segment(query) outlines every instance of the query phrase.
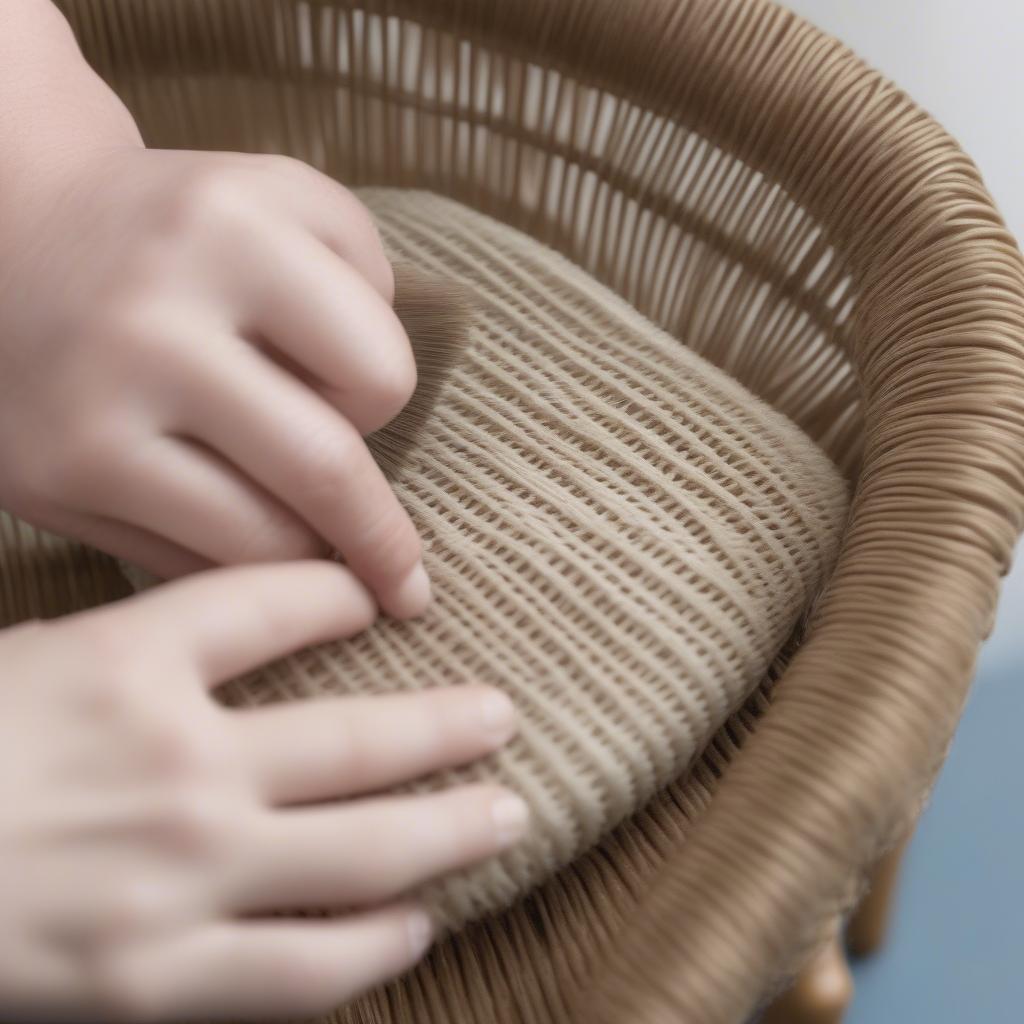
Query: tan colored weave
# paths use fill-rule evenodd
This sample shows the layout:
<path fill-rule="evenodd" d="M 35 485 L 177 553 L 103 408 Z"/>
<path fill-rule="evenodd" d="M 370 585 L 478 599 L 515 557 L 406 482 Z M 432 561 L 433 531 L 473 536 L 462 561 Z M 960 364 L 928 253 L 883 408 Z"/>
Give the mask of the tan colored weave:
<path fill-rule="evenodd" d="M 362 195 L 378 218 L 387 246 L 403 261 L 456 280 L 466 289 L 474 312 L 470 343 L 427 424 L 413 439 L 394 484 L 421 534 L 437 601 L 427 618 L 411 624 L 382 620 L 356 640 L 328 644 L 284 660 L 233 689 L 232 699 L 246 701 L 343 693 L 384 692 L 466 681 L 488 682 L 510 693 L 524 719 L 520 736 L 490 763 L 479 763 L 431 783 L 499 778 L 525 796 L 533 809 L 531 833 L 516 851 L 436 885 L 429 894 L 439 919 L 452 926 L 504 906 L 583 852 L 689 764 L 762 677 L 834 560 L 846 512 L 846 486 L 825 455 L 789 421 L 636 313 L 613 293 L 533 239 L 448 200 L 418 192 L 379 190 Z"/>
<path fill-rule="evenodd" d="M 351 183 L 424 188 L 457 198 L 552 245 L 804 428 L 854 480 L 854 499 L 837 567 L 789 667 L 723 729 L 688 778 L 666 787 L 637 815 L 507 913 L 471 926 L 442 944 L 415 973 L 339 1016 L 350 1024 L 662 1024 L 739 1024 L 809 949 L 825 917 L 848 905 L 861 872 L 911 821 L 947 747 L 1024 513 L 1024 266 L 969 158 L 912 100 L 834 40 L 767 0 L 64 0 L 91 59 L 127 99 L 152 144 L 290 152 Z M 4 552 L 5 615 L 47 611 L 124 592 L 115 569 L 85 553 L 58 546 L 40 568 L 21 548 Z"/>

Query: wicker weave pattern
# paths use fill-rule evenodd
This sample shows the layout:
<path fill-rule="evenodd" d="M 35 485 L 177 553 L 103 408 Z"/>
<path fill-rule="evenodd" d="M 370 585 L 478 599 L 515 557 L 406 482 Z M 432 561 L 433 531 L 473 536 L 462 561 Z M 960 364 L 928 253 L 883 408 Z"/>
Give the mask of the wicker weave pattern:
<path fill-rule="evenodd" d="M 346 1014 L 352 1022 L 620 1023 L 625 1020 L 737 1024 L 809 949 L 825 916 L 848 905 L 858 874 L 911 821 L 945 751 L 1024 516 L 1024 267 L 969 158 L 913 101 L 838 43 L 769 0 L 283 0 L 65 0 L 90 55 L 123 93 L 154 143 L 292 152 L 352 183 L 405 185 L 454 196 L 550 243 L 805 428 L 854 479 L 857 487 L 839 562 L 802 647 L 777 684 L 769 714 L 721 733 L 698 774 L 662 792 L 647 810 L 512 911 L 443 945 L 421 970 Z"/>
<path fill-rule="evenodd" d="M 611 292 L 538 242 L 453 202 L 423 193 L 382 190 L 364 194 L 393 253 L 406 262 L 460 280 L 476 309 L 470 347 L 396 477 L 395 489 L 419 527 L 438 599 L 428 618 L 411 624 L 383 620 L 354 641 L 331 644 L 286 659 L 234 691 L 236 700 L 389 691 L 471 680 L 496 684 L 512 696 L 525 720 L 519 738 L 494 759 L 435 781 L 501 779 L 525 795 L 534 809 L 529 840 L 503 858 L 441 882 L 429 895 L 441 920 L 452 925 L 500 908 L 580 854 L 687 766 L 762 677 L 834 560 L 846 511 L 846 485 L 826 457 L 790 422 L 637 314 Z"/>

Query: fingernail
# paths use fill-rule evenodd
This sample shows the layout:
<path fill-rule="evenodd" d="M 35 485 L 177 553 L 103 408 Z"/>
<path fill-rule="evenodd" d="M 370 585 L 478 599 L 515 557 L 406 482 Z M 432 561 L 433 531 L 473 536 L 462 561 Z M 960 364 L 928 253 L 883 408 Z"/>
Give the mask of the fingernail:
<path fill-rule="evenodd" d="M 512 795 L 503 795 L 496 800 L 492 806 L 492 818 L 495 826 L 498 843 L 502 847 L 510 845 L 519 840 L 525 832 L 529 816 L 529 810 L 526 804 L 520 797 Z"/>
<path fill-rule="evenodd" d="M 431 583 L 422 562 L 419 562 L 395 590 L 392 613 L 400 618 L 410 618 L 422 614 L 430 604 L 431 596 Z"/>
<path fill-rule="evenodd" d="M 421 910 L 415 910 L 409 916 L 407 922 L 407 931 L 411 954 L 418 959 L 427 949 L 431 943 L 433 935 L 433 924 L 427 913 Z"/>
<path fill-rule="evenodd" d="M 490 691 L 482 697 L 480 704 L 480 716 L 484 729 L 498 738 L 503 738 L 509 735 L 516 721 L 516 711 L 513 703 L 507 695 L 498 691 Z"/>

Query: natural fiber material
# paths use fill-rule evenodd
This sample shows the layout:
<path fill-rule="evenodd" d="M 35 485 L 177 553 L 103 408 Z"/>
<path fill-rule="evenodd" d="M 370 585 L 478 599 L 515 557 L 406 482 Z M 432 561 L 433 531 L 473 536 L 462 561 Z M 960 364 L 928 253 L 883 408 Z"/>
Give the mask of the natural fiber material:
<path fill-rule="evenodd" d="M 834 40 L 770 0 L 299 0 L 63 0 L 91 59 L 127 99 L 151 144 L 292 152 L 351 184 L 400 185 L 451 195 L 552 245 L 804 428 L 855 481 L 854 501 L 838 564 L 798 650 L 774 687 L 720 732 L 691 775 L 659 792 L 647 808 L 504 915 L 471 926 L 441 945 L 419 970 L 341 1015 L 350 1024 L 649 1024 L 737 1024 L 807 954 L 826 917 L 848 906 L 862 871 L 912 820 L 948 744 L 1024 513 L 1024 266 L 969 158 L 912 100 Z M 124 592 L 125 585 L 107 561 L 48 542 L 42 567 L 22 532 L 21 547 L 6 549 L 1 577 L 7 616 L 48 612 Z"/>
<path fill-rule="evenodd" d="M 404 465 L 411 448 L 410 440 L 417 437 L 430 416 L 455 367 L 461 360 L 469 341 L 470 305 L 466 289 L 453 278 L 428 274 L 413 266 L 404 263 L 393 259 L 395 287 L 394 309 L 410 341 L 416 363 L 417 379 L 413 396 L 396 418 L 376 431 L 368 440 L 370 448 L 386 475 L 393 476 Z"/>
<path fill-rule="evenodd" d="M 428 418 L 389 438 L 389 452 L 405 449 L 393 485 L 420 530 L 437 599 L 427 618 L 409 624 L 382 619 L 364 635 L 287 658 L 229 690 L 232 700 L 251 702 L 342 693 L 386 692 L 466 681 L 492 683 L 510 694 L 524 718 L 520 736 L 500 755 L 428 783 L 498 779 L 525 795 L 533 810 L 530 835 L 511 853 L 434 885 L 427 895 L 439 920 L 451 926 L 503 907 L 582 853 L 687 766 L 761 679 L 834 560 L 846 512 L 846 485 L 824 454 L 793 424 L 635 312 L 618 297 L 539 242 L 449 200 L 418 192 L 383 190 L 362 194 L 378 219 L 387 246 L 403 261 L 460 284 L 474 311 L 469 345 Z"/>

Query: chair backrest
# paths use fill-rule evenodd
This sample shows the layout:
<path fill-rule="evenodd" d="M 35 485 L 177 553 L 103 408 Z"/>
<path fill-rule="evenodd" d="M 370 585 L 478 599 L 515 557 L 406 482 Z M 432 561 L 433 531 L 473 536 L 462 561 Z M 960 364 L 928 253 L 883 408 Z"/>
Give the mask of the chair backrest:
<path fill-rule="evenodd" d="M 554 245 L 796 421 L 823 444 L 856 483 L 855 502 L 838 569 L 764 719 L 732 766 L 680 855 L 669 859 L 635 919 L 616 937 L 594 1001 L 580 1020 L 620 1022 L 670 1005 L 677 1018 L 708 1023 L 739 1020 L 814 934 L 821 914 L 849 899 L 850 881 L 913 816 L 948 744 L 1015 540 L 1024 524 L 1024 274 L 1021 259 L 968 157 L 908 97 L 835 41 L 769 0 L 156 0 L 64 0 L 90 57 L 130 103 L 151 143 L 289 152 L 355 184 L 417 185 L 459 198 Z"/>

